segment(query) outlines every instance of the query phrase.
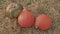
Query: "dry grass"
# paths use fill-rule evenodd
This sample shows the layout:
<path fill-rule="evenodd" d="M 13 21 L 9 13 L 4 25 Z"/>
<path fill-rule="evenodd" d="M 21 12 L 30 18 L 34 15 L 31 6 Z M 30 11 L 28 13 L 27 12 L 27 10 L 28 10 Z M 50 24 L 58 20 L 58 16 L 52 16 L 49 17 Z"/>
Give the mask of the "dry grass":
<path fill-rule="evenodd" d="M 0 34 L 60 34 L 60 0 L 12 0 L 14 1 L 10 0 L 0 0 Z M 17 23 L 17 20 L 15 19 L 11 19 L 7 17 L 4 16 L 5 12 L 5 10 L 8 4 L 12 2 L 19 3 L 31 10 L 31 11 L 34 15 L 36 17 L 40 14 L 44 13 L 45 14 L 46 14 L 52 18 L 52 28 L 46 31 L 44 31 L 37 29 L 33 26 L 32 28 L 20 28 Z"/>

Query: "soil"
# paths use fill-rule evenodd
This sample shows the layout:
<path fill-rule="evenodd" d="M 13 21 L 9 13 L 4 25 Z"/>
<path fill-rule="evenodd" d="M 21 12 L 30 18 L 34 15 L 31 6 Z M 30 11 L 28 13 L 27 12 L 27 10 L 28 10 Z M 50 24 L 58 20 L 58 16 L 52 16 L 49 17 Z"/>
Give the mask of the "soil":
<path fill-rule="evenodd" d="M 0 0 L 0 34 L 60 34 L 60 0 Z M 19 3 L 26 7 L 30 10 L 31 10 L 31 11 L 36 18 L 37 16 L 43 13 L 44 14 L 46 14 L 52 18 L 52 27 L 48 30 L 44 31 L 37 29 L 33 26 L 30 28 L 22 28 L 18 25 L 17 20 L 18 19 L 11 19 L 5 16 L 5 11 L 7 10 L 5 10 L 8 4 L 13 2 L 18 3 Z"/>

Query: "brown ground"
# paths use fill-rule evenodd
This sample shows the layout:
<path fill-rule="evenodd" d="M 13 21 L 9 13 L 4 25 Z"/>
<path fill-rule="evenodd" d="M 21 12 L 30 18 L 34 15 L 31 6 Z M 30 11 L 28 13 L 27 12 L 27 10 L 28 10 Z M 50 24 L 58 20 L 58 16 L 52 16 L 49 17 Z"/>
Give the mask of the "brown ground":
<path fill-rule="evenodd" d="M 60 34 L 60 0 L 0 0 L 0 34 Z M 35 16 L 37 16 L 42 13 L 46 14 L 51 17 L 53 22 L 52 23 L 52 28 L 46 31 L 44 31 L 37 29 L 33 26 L 32 28 L 20 28 L 17 23 L 17 20 L 15 19 L 11 19 L 7 17 L 4 17 L 6 6 L 10 3 L 13 2 L 21 3 L 23 6 L 28 7 L 28 10 L 29 8 L 34 15 Z"/>

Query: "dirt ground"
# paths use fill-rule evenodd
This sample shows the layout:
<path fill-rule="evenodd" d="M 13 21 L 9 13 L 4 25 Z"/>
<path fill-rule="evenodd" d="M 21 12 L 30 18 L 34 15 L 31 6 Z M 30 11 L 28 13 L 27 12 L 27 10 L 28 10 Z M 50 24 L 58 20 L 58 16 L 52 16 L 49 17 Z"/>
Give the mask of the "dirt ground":
<path fill-rule="evenodd" d="M 60 34 L 60 0 L 0 0 L 0 34 Z M 48 30 L 44 31 L 37 29 L 33 26 L 32 28 L 22 28 L 18 25 L 17 20 L 18 19 L 11 19 L 7 17 L 5 17 L 5 11 L 7 10 L 5 10 L 8 4 L 12 2 L 19 3 L 26 7 L 30 10 L 31 10 L 31 11 L 36 18 L 38 15 L 43 13 L 46 14 L 52 18 L 52 28 Z"/>

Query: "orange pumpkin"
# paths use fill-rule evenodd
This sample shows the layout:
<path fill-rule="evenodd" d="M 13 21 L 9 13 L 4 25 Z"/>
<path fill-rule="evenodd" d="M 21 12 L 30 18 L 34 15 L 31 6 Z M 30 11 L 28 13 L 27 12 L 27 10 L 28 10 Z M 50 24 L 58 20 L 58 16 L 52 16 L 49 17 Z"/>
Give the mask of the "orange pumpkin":
<path fill-rule="evenodd" d="M 36 27 L 42 30 L 46 30 L 50 28 L 51 28 L 52 24 L 52 19 L 48 16 L 44 14 L 40 14 L 36 19 L 35 26 Z"/>
<path fill-rule="evenodd" d="M 18 24 L 22 27 L 31 27 L 34 23 L 34 17 L 30 11 L 31 10 L 29 10 L 26 8 L 24 8 L 22 12 L 18 17 Z"/>

